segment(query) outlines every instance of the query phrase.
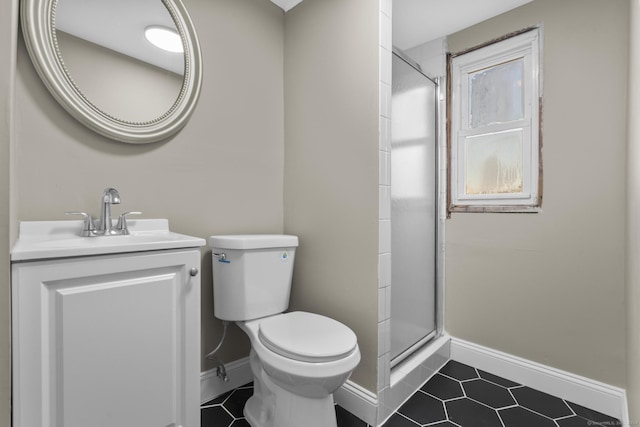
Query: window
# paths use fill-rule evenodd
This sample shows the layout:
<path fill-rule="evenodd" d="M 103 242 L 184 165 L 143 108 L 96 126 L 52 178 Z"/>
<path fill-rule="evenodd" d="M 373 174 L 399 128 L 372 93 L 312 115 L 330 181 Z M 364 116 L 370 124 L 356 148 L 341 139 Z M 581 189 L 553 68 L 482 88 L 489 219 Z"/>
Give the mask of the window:
<path fill-rule="evenodd" d="M 450 84 L 449 109 L 450 124 L 448 149 L 450 159 L 448 206 L 450 212 L 536 212 L 541 207 L 541 172 L 540 111 L 541 89 L 539 68 L 539 29 L 536 28 L 466 52 L 449 56 L 448 79 Z"/>

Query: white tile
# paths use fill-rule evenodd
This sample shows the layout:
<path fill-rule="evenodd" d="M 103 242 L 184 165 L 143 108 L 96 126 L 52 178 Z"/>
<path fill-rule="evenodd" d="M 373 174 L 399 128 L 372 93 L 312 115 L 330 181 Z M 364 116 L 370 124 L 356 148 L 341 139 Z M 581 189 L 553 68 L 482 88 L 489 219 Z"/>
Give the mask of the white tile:
<path fill-rule="evenodd" d="M 382 151 L 379 151 L 379 185 L 386 186 L 390 186 L 390 153 Z"/>
<path fill-rule="evenodd" d="M 391 253 L 381 253 L 379 256 L 378 270 L 379 270 L 378 274 L 379 280 L 379 287 L 388 287 L 391 283 Z"/>
<path fill-rule="evenodd" d="M 385 288 L 386 290 L 386 297 L 385 304 L 386 302 L 385 311 L 386 318 L 390 319 L 391 317 L 391 311 L 392 289 L 390 286 Z"/>
<path fill-rule="evenodd" d="M 379 399 L 380 403 L 378 410 L 378 418 L 377 422 L 379 426 L 398 408 L 387 403 L 387 402 L 391 400 L 392 395 L 392 391 L 390 387 L 386 387 L 380 391 L 379 395 Z"/>
<path fill-rule="evenodd" d="M 379 254 L 391 252 L 391 220 L 379 220 Z"/>
<path fill-rule="evenodd" d="M 386 387 L 390 387 L 391 366 L 391 355 L 392 354 L 388 353 L 383 356 L 385 363 L 385 368 L 383 372 L 384 376 L 384 382 Z"/>
<path fill-rule="evenodd" d="M 390 219 L 391 215 L 391 205 L 390 186 L 380 185 L 379 188 L 379 219 Z"/>
<path fill-rule="evenodd" d="M 379 289 L 378 310 L 378 321 L 381 322 L 390 319 L 390 307 L 391 287 L 384 287 Z"/>
<path fill-rule="evenodd" d="M 381 369 L 380 368 L 381 364 L 380 362 L 381 358 L 379 358 L 378 361 L 378 366 L 377 373 L 378 371 L 377 385 L 377 389 L 378 393 L 377 394 L 379 400 L 381 397 L 381 391 L 383 390 L 384 386 L 384 382 Z M 377 408 L 378 412 L 381 409 Z"/>
<path fill-rule="evenodd" d="M 384 322 L 386 324 L 385 328 L 386 328 L 384 339 L 385 353 L 389 353 L 391 349 L 390 350 L 391 344 L 391 329 L 390 331 L 391 325 L 390 327 L 391 322 L 392 321 L 388 320 Z"/>
<path fill-rule="evenodd" d="M 385 83 L 380 82 L 380 99 L 379 97 L 380 106 L 379 107 L 381 116 L 389 118 L 391 117 L 391 90 L 392 92 L 391 86 Z"/>
<path fill-rule="evenodd" d="M 389 353 L 390 349 L 390 320 L 386 320 L 378 323 L 378 356 L 381 356 L 386 353 Z"/>
<path fill-rule="evenodd" d="M 387 289 L 386 287 L 384 288 L 379 288 L 378 303 L 378 321 L 383 321 L 388 319 L 386 315 L 386 305 L 387 293 Z"/>
<path fill-rule="evenodd" d="M 380 13 L 380 36 L 379 45 L 391 52 L 392 50 L 392 21 L 391 17 L 384 14 Z"/>
<path fill-rule="evenodd" d="M 415 389 L 411 388 L 409 385 L 404 382 L 400 382 L 390 387 L 388 392 L 385 397 L 385 406 L 392 408 L 392 412 L 401 406 L 405 400 L 415 392 Z"/>
<path fill-rule="evenodd" d="M 386 353 L 378 358 L 378 375 L 377 388 L 379 396 L 379 400 L 382 404 L 381 395 L 383 390 L 389 387 L 390 383 L 390 375 L 388 374 L 390 370 L 390 353 Z"/>
<path fill-rule="evenodd" d="M 379 66 L 380 66 L 379 75 L 380 81 L 388 85 L 392 85 L 392 56 L 391 52 L 384 48 L 380 47 L 380 51 Z"/>
<path fill-rule="evenodd" d="M 392 0 L 380 0 L 380 11 L 384 14 L 391 18 L 392 18 Z"/>
<path fill-rule="evenodd" d="M 389 118 L 381 116 L 379 120 L 379 149 L 383 151 L 390 152 L 391 150 L 391 123 Z"/>

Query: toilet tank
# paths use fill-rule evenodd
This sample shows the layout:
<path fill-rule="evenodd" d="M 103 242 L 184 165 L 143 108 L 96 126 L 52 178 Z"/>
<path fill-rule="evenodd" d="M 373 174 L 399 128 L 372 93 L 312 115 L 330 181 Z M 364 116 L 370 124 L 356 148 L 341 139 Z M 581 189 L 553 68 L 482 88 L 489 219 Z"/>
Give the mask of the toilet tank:
<path fill-rule="evenodd" d="M 221 320 L 237 321 L 250 320 L 283 312 L 288 308 L 295 254 L 295 250 L 298 245 L 298 237 L 289 235 L 221 235 L 209 237 L 209 242 L 212 252 L 213 285 L 214 289 L 214 315 Z"/>

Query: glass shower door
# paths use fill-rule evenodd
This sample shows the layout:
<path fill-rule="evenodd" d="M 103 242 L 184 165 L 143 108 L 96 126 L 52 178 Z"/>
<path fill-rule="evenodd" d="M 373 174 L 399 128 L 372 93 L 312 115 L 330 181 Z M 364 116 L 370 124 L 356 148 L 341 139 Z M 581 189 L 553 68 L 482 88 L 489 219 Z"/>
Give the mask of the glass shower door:
<path fill-rule="evenodd" d="M 394 52 L 392 68 L 391 185 L 391 242 L 392 272 L 391 295 L 391 364 L 395 365 L 436 334 L 436 242 L 437 220 L 437 166 L 436 159 L 437 87 L 435 83 Z"/>

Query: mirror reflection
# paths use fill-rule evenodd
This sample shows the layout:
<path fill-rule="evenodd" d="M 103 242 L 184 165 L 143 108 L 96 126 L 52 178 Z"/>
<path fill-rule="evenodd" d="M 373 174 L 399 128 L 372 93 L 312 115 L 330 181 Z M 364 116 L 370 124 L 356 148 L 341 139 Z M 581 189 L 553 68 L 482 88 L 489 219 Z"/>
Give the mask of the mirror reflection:
<path fill-rule="evenodd" d="M 71 79 L 82 96 L 107 115 L 122 121 L 133 123 L 144 123 L 154 121 L 168 112 L 177 100 L 183 85 L 185 59 L 181 48 L 182 42 L 170 13 L 161 0 L 56 0 L 55 5 L 55 33 L 60 61 L 64 64 Z M 173 39 L 173 47 L 161 48 L 145 37 L 146 29 L 153 30 L 161 29 Z"/>

